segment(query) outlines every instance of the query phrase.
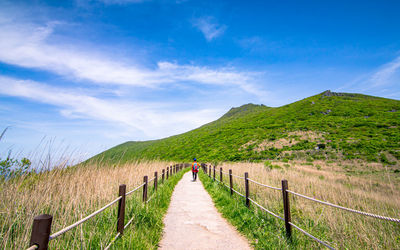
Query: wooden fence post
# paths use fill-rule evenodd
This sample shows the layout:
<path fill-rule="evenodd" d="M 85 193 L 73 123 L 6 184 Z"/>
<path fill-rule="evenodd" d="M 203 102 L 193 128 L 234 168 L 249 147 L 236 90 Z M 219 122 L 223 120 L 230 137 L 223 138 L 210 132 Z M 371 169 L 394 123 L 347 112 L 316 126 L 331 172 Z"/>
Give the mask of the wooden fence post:
<path fill-rule="evenodd" d="M 146 202 L 147 201 L 147 197 L 148 181 L 148 176 L 144 176 L 144 183 L 145 183 L 143 187 L 143 202 Z"/>
<path fill-rule="evenodd" d="M 211 165 L 209 165 L 209 176 L 211 179 Z"/>
<path fill-rule="evenodd" d="M 126 186 L 125 184 L 121 184 L 119 187 L 119 196 L 123 197 L 119 200 L 118 207 L 117 232 L 121 234 L 122 235 L 124 230 L 125 218 L 125 206 L 126 190 Z"/>
<path fill-rule="evenodd" d="M 221 166 L 220 171 L 220 181 L 222 184 L 223 181 L 222 168 Z"/>
<path fill-rule="evenodd" d="M 232 171 L 233 170 L 229 169 L 229 175 L 230 187 L 231 195 L 233 195 L 233 182 L 232 175 Z"/>
<path fill-rule="evenodd" d="M 163 169 L 162 172 L 162 183 L 164 183 L 165 173 L 165 169 Z"/>
<path fill-rule="evenodd" d="M 286 180 L 282 180 L 282 188 L 283 200 L 284 212 L 285 226 L 286 230 L 286 234 L 289 239 L 291 238 L 291 232 L 292 234 L 291 225 L 288 223 L 291 222 L 291 217 L 289 200 L 289 196 L 287 191 L 288 187 L 288 181 Z"/>
<path fill-rule="evenodd" d="M 157 191 L 157 187 L 158 183 L 157 184 L 158 180 L 158 173 L 159 172 L 155 171 L 154 176 L 155 177 L 154 182 L 154 190 Z"/>
<path fill-rule="evenodd" d="M 30 242 L 30 246 L 37 245 L 39 250 L 47 250 L 48 248 L 49 237 L 51 232 L 51 226 L 53 217 L 47 214 L 44 214 L 37 216 L 34 218 L 31 235 Z"/>
<path fill-rule="evenodd" d="M 246 205 L 248 208 L 250 204 L 249 201 L 249 187 L 248 176 L 248 172 L 245 172 L 245 187 L 246 201 Z"/>
<path fill-rule="evenodd" d="M 170 176 L 172 176 L 172 166 L 170 166 Z"/>
<path fill-rule="evenodd" d="M 216 168 L 214 164 L 213 173 L 213 178 L 215 182 L 215 175 L 216 169 L 214 168 Z"/>
<path fill-rule="evenodd" d="M 169 177 L 169 167 L 167 167 L 166 176 L 167 181 Z"/>

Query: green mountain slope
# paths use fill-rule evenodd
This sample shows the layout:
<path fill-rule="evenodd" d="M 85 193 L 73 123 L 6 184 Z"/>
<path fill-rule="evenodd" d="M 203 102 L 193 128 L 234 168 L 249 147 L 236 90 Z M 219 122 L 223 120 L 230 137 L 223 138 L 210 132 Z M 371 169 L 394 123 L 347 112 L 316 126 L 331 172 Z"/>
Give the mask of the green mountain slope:
<path fill-rule="evenodd" d="M 190 160 L 195 156 L 202 161 L 240 161 L 285 158 L 291 159 L 311 157 L 315 159 L 351 159 L 358 158 L 370 161 L 381 161 L 394 164 L 400 157 L 400 101 L 358 94 L 337 93 L 326 91 L 325 92 L 281 107 L 273 108 L 262 105 L 247 104 L 237 108 L 233 108 L 220 119 L 188 132 L 163 139 L 143 142 L 127 142 L 110 149 L 94 157 L 94 160 L 120 161 L 125 162 L 139 159 Z"/>

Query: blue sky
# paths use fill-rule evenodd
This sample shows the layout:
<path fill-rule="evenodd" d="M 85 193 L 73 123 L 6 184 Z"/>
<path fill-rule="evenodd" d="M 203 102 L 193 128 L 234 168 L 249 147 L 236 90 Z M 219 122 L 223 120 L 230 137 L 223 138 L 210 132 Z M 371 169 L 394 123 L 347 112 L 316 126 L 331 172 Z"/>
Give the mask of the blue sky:
<path fill-rule="evenodd" d="M 4 155 L 11 149 L 21 155 L 28 155 L 43 150 L 67 151 L 75 157 L 84 158 L 126 141 L 157 139 L 188 131 L 216 119 L 233 107 L 248 103 L 264 104 L 268 106 L 280 106 L 327 90 L 362 93 L 400 100 L 400 1 L 290 1 L 216 1 L 86 0 L 64 1 L 0 1 L 0 129 L 10 127 L 0 143 L 0 155 Z"/>

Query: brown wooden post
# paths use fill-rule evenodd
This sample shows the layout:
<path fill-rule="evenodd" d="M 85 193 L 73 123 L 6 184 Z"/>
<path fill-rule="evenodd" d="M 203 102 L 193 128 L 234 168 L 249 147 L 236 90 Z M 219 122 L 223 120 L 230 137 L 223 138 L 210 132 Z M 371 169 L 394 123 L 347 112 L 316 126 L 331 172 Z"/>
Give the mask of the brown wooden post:
<path fill-rule="evenodd" d="M 290 240 L 292 231 L 291 229 L 291 225 L 288 223 L 291 222 L 291 217 L 289 200 L 289 196 L 287 191 L 288 187 L 288 181 L 286 180 L 282 180 L 282 190 L 283 198 L 284 214 L 286 233 L 286 235 Z"/>
<path fill-rule="evenodd" d="M 155 171 L 154 176 L 155 177 L 154 182 L 154 190 L 157 191 L 157 187 L 158 183 L 157 184 L 158 180 L 158 175 L 157 171 Z"/>
<path fill-rule="evenodd" d="M 30 246 L 37 245 L 39 250 L 47 250 L 48 248 L 49 237 L 51 232 L 51 226 L 53 217 L 47 214 L 44 214 L 37 216 L 34 218 L 31 235 L 30 242 Z"/>
<path fill-rule="evenodd" d="M 248 176 L 248 172 L 245 172 L 245 185 L 246 201 L 246 205 L 248 208 L 250 204 L 249 201 L 249 187 Z"/>
<path fill-rule="evenodd" d="M 213 178 L 215 182 L 215 178 L 216 168 L 214 164 L 213 173 Z"/>
<path fill-rule="evenodd" d="M 121 184 L 119 187 L 119 196 L 123 197 L 119 200 L 118 207 L 117 232 L 118 232 L 122 235 L 124 230 L 125 218 L 125 206 L 126 190 L 126 186 L 125 184 Z"/>
<path fill-rule="evenodd" d="M 230 187 L 231 195 L 233 195 L 233 184 L 232 171 L 233 170 L 229 169 L 229 175 Z"/>
<path fill-rule="evenodd" d="M 165 173 L 165 169 L 163 169 L 162 172 L 162 183 L 164 183 Z"/>
<path fill-rule="evenodd" d="M 167 181 L 169 177 L 169 167 L 167 167 L 166 176 Z"/>
<path fill-rule="evenodd" d="M 222 170 L 222 166 L 220 169 L 220 181 L 222 184 L 223 180 L 223 176 L 222 173 L 223 175 Z"/>
<path fill-rule="evenodd" d="M 143 187 L 143 202 L 146 202 L 147 201 L 147 197 L 148 181 L 148 176 L 144 176 L 144 183 L 145 183 Z"/>
<path fill-rule="evenodd" d="M 209 165 L 209 176 L 211 179 L 211 165 Z"/>
<path fill-rule="evenodd" d="M 172 176 L 172 166 L 170 166 L 170 176 Z"/>

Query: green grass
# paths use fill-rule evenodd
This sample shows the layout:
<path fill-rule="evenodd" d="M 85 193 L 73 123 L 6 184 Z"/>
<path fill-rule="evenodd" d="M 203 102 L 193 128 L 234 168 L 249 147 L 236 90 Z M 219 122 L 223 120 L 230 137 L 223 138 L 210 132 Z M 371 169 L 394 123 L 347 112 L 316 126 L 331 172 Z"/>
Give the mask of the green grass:
<path fill-rule="evenodd" d="M 262 161 L 268 159 L 289 159 L 298 158 L 310 160 L 321 159 L 336 160 L 339 156 L 344 159 L 363 159 L 369 161 L 392 163 L 385 154 L 389 153 L 399 160 L 400 122 L 400 101 L 358 94 L 343 94 L 339 96 L 326 96 L 322 93 L 281 107 L 273 108 L 262 105 L 248 104 L 231 110 L 219 119 L 188 132 L 178 135 L 158 140 L 139 142 L 127 142 L 110 149 L 96 156 L 91 160 L 105 160 L 111 162 L 125 162 L 140 159 L 155 159 L 181 161 L 187 161 L 195 157 L 205 162 L 232 161 Z M 275 141 L 284 138 L 297 143 L 281 148 L 270 147 L 259 150 L 254 150 L 256 145 L 266 140 Z M 322 137 L 317 140 L 305 140 L 295 135 L 288 135 L 293 131 L 311 131 L 322 133 Z M 245 148 L 241 147 L 250 141 L 255 143 Z M 324 145 L 321 149 L 316 151 L 315 147 L 320 144 Z M 327 110 L 332 110 L 327 114 L 323 114 Z M 289 155 L 287 151 L 295 152 Z"/>
<path fill-rule="evenodd" d="M 229 189 L 214 181 L 201 171 L 199 177 L 202 183 L 212 198 L 219 212 L 242 234 L 246 237 L 255 249 L 323 249 L 322 245 L 320 245 L 293 228 L 293 233 L 290 241 L 286 237 L 284 223 L 278 219 L 264 212 L 252 205 L 247 209 L 244 198 L 235 194 L 231 197 Z M 328 228 L 324 225 L 317 224 L 312 220 L 308 218 L 301 218 L 300 221 L 306 231 L 311 231 L 317 238 L 327 239 L 327 232 Z M 292 216 L 300 217 L 302 212 L 292 208 Z"/>
<path fill-rule="evenodd" d="M 181 179 L 184 173 L 190 170 L 188 168 L 171 177 L 165 184 L 160 186 L 160 189 L 148 204 L 139 208 L 130 209 L 131 212 L 127 214 L 127 218 L 135 217 L 134 222 L 129 226 L 121 239 L 114 243 L 112 249 L 158 249 L 158 244 L 161 239 L 164 225 L 163 220 L 169 206 L 174 188 Z"/>
<path fill-rule="evenodd" d="M 151 199 L 146 205 L 142 202 L 142 188 L 126 198 L 125 224 L 134 216 L 133 222 L 125 229 L 123 236 L 118 238 L 110 249 L 158 249 L 158 244 L 161 239 L 163 227 L 163 218 L 168 208 L 174 188 L 182 177 L 189 169 L 185 169 L 172 176 L 162 184 L 160 179 L 157 192 L 154 193 L 153 182 L 149 183 L 148 198 Z M 82 249 L 98 249 L 103 248 L 109 244 L 116 234 L 117 205 L 113 205 L 111 209 L 106 210 L 94 218 L 51 241 L 49 245 L 49 249 L 69 249 L 80 244 Z M 77 221 L 81 218 L 77 216 Z M 75 211 L 69 211 L 71 214 Z"/>

